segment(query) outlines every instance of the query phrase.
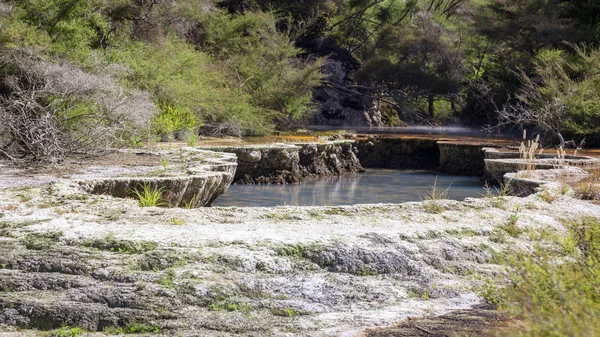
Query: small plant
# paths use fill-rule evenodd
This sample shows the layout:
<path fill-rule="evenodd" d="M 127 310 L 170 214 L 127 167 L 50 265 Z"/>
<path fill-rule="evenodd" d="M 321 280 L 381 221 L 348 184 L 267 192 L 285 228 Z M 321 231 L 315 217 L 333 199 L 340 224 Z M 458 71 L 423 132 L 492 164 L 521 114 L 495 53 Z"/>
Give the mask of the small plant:
<path fill-rule="evenodd" d="M 499 227 L 502 229 L 508 234 L 513 237 L 517 237 L 523 233 L 523 229 L 518 226 L 519 215 L 518 217 L 519 206 L 517 206 L 515 210 L 509 217 L 508 221 L 504 224 Z"/>
<path fill-rule="evenodd" d="M 537 246 L 535 250 L 517 251 L 510 252 L 502 263 L 508 266 L 508 273 L 494 278 L 490 283 L 492 287 L 482 293 L 489 302 L 497 305 L 503 310 L 511 314 L 522 323 L 508 330 L 504 335 L 522 337 L 561 336 L 600 336 L 600 326 L 590 322 L 597 322 L 600 317 L 600 298 L 598 285 L 600 281 L 599 267 L 600 255 L 600 221 L 596 218 L 586 217 L 565 223 L 568 231 L 548 240 L 544 245 Z M 498 283 L 505 286 L 495 287 Z M 558 255 L 557 248 L 561 249 Z"/>
<path fill-rule="evenodd" d="M 149 184 L 143 184 L 140 189 L 136 188 L 133 192 L 138 201 L 140 207 L 159 207 L 164 205 L 164 202 L 161 200 L 164 189 L 163 187 L 155 187 Z"/>
<path fill-rule="evenodd" d="M 595 183 L 591 181 L 580 181 L 578 188 L 575 189 L 575 197 L 582 200 L 600 200 L 600 187 Z"/>
<path fill-rule="evenodd" d="M 300 311 L 299 311 L 292 308 L 287 308 L 283 309 L 271 309 L 271 313 L 276 316 L 291 317 L 302 315 L 306 314 Z"/>
<path fill-rule="evenodd" d="M 72 328 L 68 326 L 65 326 L 50 333 L 49 337 L 78 337 L 82 336 L 85 332 L 86 331 L 82 329 L 77 327 Z"/>
<path fill-rule="evenodd" d="M 184 201 L 183 204 L 184 208 L 186 209 L 190 209 L 194 208 L 197 195 L 194 195 L 194 197 L 188 201 Z"/>
<path fill-rule="evenodd" d="M 198 139 L 198 137 L 195 133 L 191 132 L 189 132 L 186 134 L 186 138 L 188 146 L 192 147 L 196 147 Z"/>
<path fill-rule="evenodd" d="M 552 203 L 556 198 L 556 196 L 551 192 L 547 189 L 543 189 L 539 194 L 538 192 L 539 197 L 543 200 L 548 203 Z"/>
<path fill-rule="evenodd" d="M 445 208 L 439 201 L 447 198 L 448 192 L 451 186 L 445 189 L 440 188 L 437 183 L 438 177 L 436 177 L 430 191 L 424 193 L 423 195 L 419 194 L 421 201 L 424 201 L 423 207 L 426 212 L 435 214 L 443 212 Z"/>
<path fill-rule="evenodd" d="M 487 181 L 484 184 L 484 189 L 485 193 L 481 195 L 486 198 L 503 197 L 510 195 L 510 182 L 506 183 L 500 183 L 498 187 L 494 187 L 492 191 L 492 188 Z"/>
<path fill-rule="evenodd" d="M 451 186 L 451 184 L 445 189 L 440 188 L 437 183 L 438 179 L 437 175 L 432 186 L 430 191 L 424 193 L 423 195 L 419 194 L 420 199 L 423 201 L 434 201 L 446 199 L 448 195 L 449 190 Z"/>
<path fill-rule="evenodd" d="M 182 226 L 186 224 L 185 220 L 178 218 L 173 218 L 169 221 L 169 225 L 170 224 L 178 226 Z"/>
<path fill-rule="evenodd" d="M 555 164 L 562 166 L 565 164 L 566 151 L 564 150 L 563 146 L 560 146 L 557 150 L 557 156 L 554 158 Z"/>
<path fill-rule="evenodd" d="M 522 172 L 524 170 L 528 177 L 535 168 L 536 155 L 541 155 L 544 150 L 540 148 L 539 139 L 539 135 L 533 140 L 527 140 L 526 129 L 523 132 L 523 141 L 522 141 L 519 149 L 520 157 L 524 162 L 522 163 L 521 168 Z"/>
<path fill-rule="evenodd" d="M 183 129 L 195 127 L 197 123 L 195 118 L 189 109 L 179 106 L 173 106 L 163 102 L 160 106 L 160 113 L 152 119 L 152 126 L 153 132 L 161 137 L 165 141 L 169 139 L 172 133 L 179 131 Z"/>
<path fill-rule="evenodd" d="M 168 168 L 168 167 L 170 163 L 168 159 L 167 158 L 163 158 L 162 160 L 161 158 L 161 165 L 164 169 Z"/>

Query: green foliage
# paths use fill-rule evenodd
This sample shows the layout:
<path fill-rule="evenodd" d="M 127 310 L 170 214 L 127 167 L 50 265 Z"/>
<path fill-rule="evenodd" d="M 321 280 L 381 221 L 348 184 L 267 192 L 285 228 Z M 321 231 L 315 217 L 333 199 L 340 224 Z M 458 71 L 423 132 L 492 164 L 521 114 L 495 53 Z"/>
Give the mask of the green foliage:
<path fill-rule="evenodd" d="M 36 250 L 44 250 L 50 248 L 58 242 L 63 235 L 63 233 L 59 231 L 49 231 L 51 232 L 32 233 L 26 234 L 23 240 L 23 244 L 27 249 Z"/>
<path fill-rule="evenodd" d="M 277 19 L 273 13 L 259 12 L 249 12 L 244 15 L 212 15 L 207 23 L 207 30 L 212 32 L 207 38 L 205 44 L 209 51 L 220 59 L 226 60 L 226 64 L 235 75 L 236 91 L 240 94 L 247 94 L 251 99 L 252 103 L 264 109 L 264 113 L 268 114 L 272 120 L 279 121 L 278 126 L 283 129 L 287 123 L 300 121 L 312 111 L 309 104 L 312 92 L 312 88 L 319 84 L 319 80 L 321 76 L 319 69 L 321 63 L 314 60 L 303 60 L 297 56 L 302 52 L 293 43 L 288 36 L 277 29 Z"/>
<path fill-rule="evenodd" d="M 276 316 L 289 317 L 293 317 L 301 315 L 306 315 L 306 313 L 292 308 L 285 308 L 283 309 L 272 309 L 270 310 L 272 314 Z"/>
<path fill-rule="evenodd" d="M 160 207 L 165 204 L 162 197 L 164 191 L 164 187 L 157 187 L 150 184 L 144 184 L 139 187 L 133 190 L 133 193 L 137 199 L 140 207 Z"/>
<path fill-rule="evenodd" d="M 127 77 L 128 83 L 153 93 L 158 100 L 169 102 L 176 101 L 178 113 L 186 115 L 188 110 L 196 121 L 208 123 L 223 123 L 233 121 L 240 124 L 247 134 L 266 134 L 271 128 L 272 117 L 262 108 L 253 105 L 249 96 L 236 90 L 232 84 L 234 72 L 225 65 L 216 64 L 208 54 L 197 51 L 180 39 L 170 39 L 159 45 L 150 45 L 138 42 L 130 43 L 121 47 L 111 50 L 110 60 L 128 65 L 132 70 Z M 179 120 L 175 120 L 164 111 L 155 123 L 157 132 L 176 131 Z"/>
<path fill-rule="evenodd" d="M 519 331 L 514 331 L 514 336 L 532 337 L 551 336 L 596 336 L 600 334 L 600 329 L 597 324 L 588 323 L 597 321 L 600 317 L 600 257 L 600 222 L 595 218 L 584 218 L 568 224 L 570 245 L 557 242 L 553 245 L 545 245 L 538 247 L 534 254 L 528 253 L 516 253 L 506 261 L 512 270 L 509 276 L 511 284 L 494 292 L 488 292 L 489 299 L 517 316 L 524 324 L 520 325 Z M 556 247 L 568 247 L 557 254 Z"/>
<path fill-rule="evenodd" d="M 192 147 L 196 147 L 198 139 L 198 137 L 195 133 L 189 132 L 186 135 L 186 139 L 188 146 Z"/>
<path fill-rule="evenodd" d="M 35 27 L 40 38 L 33 40 L 28 37 L 20 41 L 13 39 L 12 43 L 24 42 L 28 45 L 45 47 L 52 53 L 59 55 L 66 55 L 72 60 L 82 64 L 87 62 L 90 54 L 91 47 L 99 44 L 110 28 L 110 24 L 101 13 L 102 1 L 95 0 L 91 1 L 83 0 L 17 0 L 13 15 L 19 22 L 12 22 L 17 25 L 16 29 L 23 28 L 28 31 Z"/>
<path fill-rule="evenodd" d="M 83 335 L 86 331 L 85 330 L 78 327 L 73 327 L 65 326 L 54 331 L 50 332 L 50 337 L 79 337 Z"/>
<path fill-rule="evenodd" d="M 152 123 L 152 132 L 161 136 L 167 136 L 174 132 L 177 132 L 186 129 L 194 129 L 197 125 L 196 119 L 188 108 L 169 105 L 163 102 L 160 106 L 160 113 L 153 118 Z"/>

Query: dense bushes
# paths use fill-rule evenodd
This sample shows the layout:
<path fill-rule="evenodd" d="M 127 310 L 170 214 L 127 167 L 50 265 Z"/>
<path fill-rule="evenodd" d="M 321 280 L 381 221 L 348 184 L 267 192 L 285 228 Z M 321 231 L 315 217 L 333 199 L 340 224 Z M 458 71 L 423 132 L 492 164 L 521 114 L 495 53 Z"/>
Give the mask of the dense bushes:
<path fill-rule="evenodd" d="M 112 76 L 93 74 L 82 70 L 69 63 L 52 63 L 41 60 L 37 60 L 20 53 L 8 53 L 0 61 L 2 76 L 1 86 L 6 93 L 0 97 L 0 117 L 3 121 L 0 131 L 3 135 L 0 151 L 12 159 L 29 159 L 55 162 L 60 161 L 69 153 L 80 153 L 91 154 L 121 142 L 129 142 L 141 138 L 155 112 L 156 108 L 149 95 L 137 90 L 126 90 L 117 84 Z"/>
<path fill-rule="evenodd" d="M 39 161 L 44 157 L 54 161 L 73 151 L 90 152 L 93 147 L 101 147 L 144 139 L 148 132 L 162 136 L 183 129 L 195 129 L 206 123 L 220 130 L 239 130 L 244 134 L 259 135 L 303 121 L 311 112 L 311 91 L 320 78 L 319 61 L 302 57 L 287 34 L 278 30 L 275 14 L 258 11 L 242 15 L 230 15 L 224 10 L 216 9 L 212 1 L 50 0 L 14 0 L 0 6 L 0 40 L 3 46 L 0 53 L 5 56 L 1 81 L 2 113 L 5 117 L 15 118 L 13 127 L 5 126 L 2 137 L 6 144 L 0 144 L 5 154 L 13 157 L 26 152 Z M 16 149 L 14 138 L 30 123 L 43 123 L 39 116 L 46 116 L 44 122 L 55 126 L 54 141 L 62 150 L 53 154 L 42 154 L 24 147 L 28 141 L 22 139 Z M 135 100 L 147 112 L 140 124 L 140 110 L 132 105 Z M 17 52 L 22 62 L 8 59 Z M 155 106 L 159 105 L 160 113 L 152 118 Z"/>
<path fill-rule="evenodd" d="M 572 45 L 573 53 L 557 49 L 545 49 L 538 52 L 534 61 L 535 77 L 530 77 L 525 72 L 520 73 L 522 85 L 515 96 L 515 100 L 508 103 L 499 111 L 500 125 L 508 124 L 523 127 L 534 125 L 541 131 L 548 132 L 558 135 L 565 133 L 583 136 L 600 132 L 600 108 L 597 103 L 600 99 L 600 51 L 586 46 L 576 46 Z"/>
<path fill-rule="evenodd" d="M 568 224 L 568 235 L 550 238 L 554 241 L 552 245 L 545 244 L 538 247 L 535 253 L 517 254 L 508 259 L 509 265 L 513 268 L 510 277 L 511 283 L 502 290 L 488 293 L 488 300 L 498 304 L 504 309 L 508 310 L 524 323 L 510 335 L 525 337 L 600 336 L 600 326 L 596 323 L 600 317 L 600 234 L 600 222 L 595 218 L 585 218 Z"/>
<path fill-rule="evenodd" d="M 65 64 L 90 76 L 111 78 L 115 102 L 122 97 L 149 97 L 162 111 L 150 125 L 134 132 L 119 132 L 111 138 L 118 143 L 144 138 L 143 132 L 165 135 L 182 128 L 203 130 L 212 134 L 262 135 L 277 129 L 295 128 L 304 124 L 312 115 L 311 95 L 313 87 L 320 85 L 322 60 L 311 57 L 311 51 L 319 55 L 340 57 L 349 69 L 342 69 L 348 82 L 331 90 L 347 90 L 385 107 L 384 120 L 397 126 L 407 122 L 445 122 L 460 117 L 465 124 L 529 127 L 584 136 L 599 131 L 598 112 L 597 45 L 600 34 L 600 6 L 594 1 L 566 0 L 360 0 L 328 1 L 204 0 L 11 0 L 0 3 L 0 54 L 6 56 L 17 51 L 29 63 Z M 54 120 L 61 111 L 91 111 L 89 116 L 97 116 L 106 109 L 86 92 L 45 98 L 41 104 Z M 69 120 L 61 137 L 82 138 L 76 132 L 89 134 L 92 125 L 104 125 L 93 119 L 86 122 L 84 112 Z M 19 91 L 7 83 L 13 66 L 5 66 L 0 92 L 6 105 Z M 27 67 L 22 67 L 23 75 L 27 77 Z"/>

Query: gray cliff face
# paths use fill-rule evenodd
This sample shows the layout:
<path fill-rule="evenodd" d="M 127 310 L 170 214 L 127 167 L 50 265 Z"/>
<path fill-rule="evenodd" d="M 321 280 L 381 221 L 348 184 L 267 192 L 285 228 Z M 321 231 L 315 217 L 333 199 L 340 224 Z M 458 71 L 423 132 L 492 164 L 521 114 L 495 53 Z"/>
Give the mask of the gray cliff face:
<path fill-rule="evenodd" d="M 309 177 L 316 177 L 335 176 L 364 171 L 355 153 L 354 142 L 350 141 L 337 141 L 323 144 L 314 143 L 308 144 L 289 145 L 279 144 L 268 146 L 264 146 L 229 148 L 212 148 L 210 150 L 234 153 L 237 157 L 237 168 L 234 179 L 234 183 L 241 184 L 275 184 L 298 183 Z"/>
<path fill-rule="evenodd" d="M 326 81 L 324 85 L 315 89 L 313 93 L 313 100 L 317 105 L 317 112 L 312 122 L 313 124 L 328 126 L 382 126 L 382 115 L 372 95 L 368 92 L 362 92 L 355 88 L 348 88 L 355 83 L 352 78 L 353 68 L 346 63 L 340 60 L 328 59 L 322 69 L 327 76 Z"/>

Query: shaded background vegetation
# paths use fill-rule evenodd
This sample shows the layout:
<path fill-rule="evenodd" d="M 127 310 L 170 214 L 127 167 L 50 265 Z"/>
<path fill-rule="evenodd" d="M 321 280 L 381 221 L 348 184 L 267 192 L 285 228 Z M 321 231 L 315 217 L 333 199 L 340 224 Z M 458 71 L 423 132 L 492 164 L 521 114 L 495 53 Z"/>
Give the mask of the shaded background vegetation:
<path fill-rule="evenodd" d="M 588 137 L 588 144 L 600 131 L 600 80 L 599 73 L 600 3 L 592 0 L 332 0 L 317 1 L 243 0 L 11 0 L 0 3 L 0 115 L 7 122 L 0 126 L 0 151 L 7 157 L 57 161 L 70 152 L 92 152 L 107 145 L 139 144 L 154 134 L 166 138 L 180 131 L 202 129 L 206 134 L 260 135 L 307 125 L 316 110 L 311 98 L 314 87 L 327 84 L 321 67 L 328 57 L 345 58 L 357 67 L 352 72 L 353 86 L 380 103 L 387 124 L 420 123 L 458 123 L 496 130 L 514 127 L 534 127 L 553 136 Z M 56 150 L 43 150 L 53 143 Z"/>

